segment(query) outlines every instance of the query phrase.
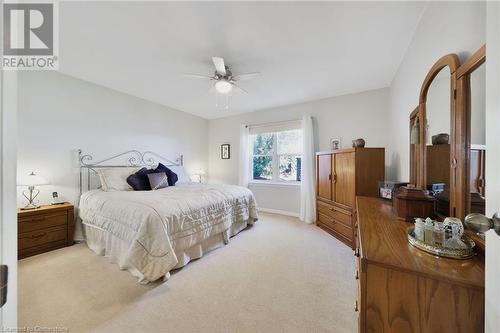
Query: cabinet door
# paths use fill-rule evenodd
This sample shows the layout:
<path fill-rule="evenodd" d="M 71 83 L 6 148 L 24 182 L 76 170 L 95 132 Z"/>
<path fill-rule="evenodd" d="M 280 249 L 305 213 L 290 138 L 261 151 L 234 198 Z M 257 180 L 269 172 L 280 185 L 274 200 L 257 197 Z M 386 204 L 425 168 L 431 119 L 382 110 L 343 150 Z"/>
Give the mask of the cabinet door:
<path fill-rule="evenodd" d="M 336 153 L 333 160 L 334 162 L 334 174 L 333 178 L 335 202 L 350 207 L 354 207 L 355 193 L 355 152 L 349 152 L 347 153 Z"/>
<path fill-rule="evenodd" d="M 332 200 L 332 185 L 331 181 L 332 163 L 332 155 L 317 155 L 317 175 L 318 179 L 317 190 L 317 194 L 318 198 L 324 198 L 322 199 Z"/>

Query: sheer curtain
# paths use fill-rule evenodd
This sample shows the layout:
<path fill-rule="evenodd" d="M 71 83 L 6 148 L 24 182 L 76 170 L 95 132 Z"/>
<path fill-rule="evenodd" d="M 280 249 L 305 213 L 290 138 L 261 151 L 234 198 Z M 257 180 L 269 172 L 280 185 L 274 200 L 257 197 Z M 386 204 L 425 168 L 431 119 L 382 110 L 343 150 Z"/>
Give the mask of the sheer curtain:
<path fill-rule="evenodd" d="M 239 169 L 239 174 L 238 185 L 248 187 L 248 180 L 250 160 L 249 161 L 250 156 L 249 147 L 249 127 L 246 125 L 241 125 L 240 130 L 240 138 Z"/>
<path fill-rule="evenodd" d="M 312 117 L 306 114 L 302 119 L 302 169 L 301 188 L 300 199 L 301 203 L 300 208 L 300 220 L 310 224 L 315 222 L 316 218 L 315 189 L 315 159 L 314 138 Z"/>

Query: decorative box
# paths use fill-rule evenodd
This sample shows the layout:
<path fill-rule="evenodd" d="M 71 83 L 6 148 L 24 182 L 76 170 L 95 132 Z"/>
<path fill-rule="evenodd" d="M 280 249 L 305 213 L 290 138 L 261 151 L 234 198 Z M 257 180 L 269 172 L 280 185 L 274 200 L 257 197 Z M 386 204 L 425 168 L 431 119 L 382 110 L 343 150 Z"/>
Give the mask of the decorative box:
<path fill-rule="evenodd" d="M 402 186 L 405 186 L 409 184 L 405 182 L 387 181 L 379 181 L 378 184 L 379 193 L 379 197 L 385 199 L 392 200 L 393 196 L 394 190 Z"/>
<path fill-rule="evenodd" d="M 393 197 L 393 209 L 398 218 L 412 223 L 416 217 L 429 217 L 434 215 L 434 205 L 435 197 L 428 195 L 426 191 L 420 189 L 410 188 L 406 186 L 401 186 L 395 190 Z"/>

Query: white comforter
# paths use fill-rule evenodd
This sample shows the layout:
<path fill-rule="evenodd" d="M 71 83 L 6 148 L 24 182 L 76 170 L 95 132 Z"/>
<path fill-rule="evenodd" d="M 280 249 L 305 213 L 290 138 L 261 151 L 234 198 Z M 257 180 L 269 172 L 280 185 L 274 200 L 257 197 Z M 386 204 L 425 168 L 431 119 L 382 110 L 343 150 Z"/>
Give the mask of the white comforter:
<path fill-rule="evenodd" d="M 251 224 L 258 218 L 254 195 L 247 188 L 230 185 L 193 184 L 181 184 L 155 191 L 123 191 L 105 192 L 101 190 L 94 190 L 84 193 L 80 200 L 79 215 L 86 226 L 96 228 L 111 234 L 130 245 L 125 256 L 129 265 L 136 269 L 149 281 L 153 281 L 167 274 L 178 262 L 175 252 L 191 247 L 214 235 L 227 231 L 233 223 L 247 221 Z"/>

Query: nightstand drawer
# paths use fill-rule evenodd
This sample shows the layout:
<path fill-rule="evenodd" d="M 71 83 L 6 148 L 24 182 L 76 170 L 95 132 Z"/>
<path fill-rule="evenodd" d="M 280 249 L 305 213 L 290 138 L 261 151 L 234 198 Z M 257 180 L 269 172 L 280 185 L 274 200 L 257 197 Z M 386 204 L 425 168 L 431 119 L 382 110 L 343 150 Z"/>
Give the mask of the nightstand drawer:
<path fill-rule="evenodd" d="M 20 234 L 18 236 L 18 251 L 20 251 L 34 247 L 50 243 L 61 242 L 67 242 L 67 228 L 63 226 L 64 227 L 58 227 L 42 230 L 37 230 Z"/>
<path fill-rule="evenodd" d="M 66 211 L 52 214 L 46 214 L 28 217 L 18 219 L 18 232 L 19 234 L 58 226 L 63 226 L 67 225 L 68 221 L 68 215 Z"/>

